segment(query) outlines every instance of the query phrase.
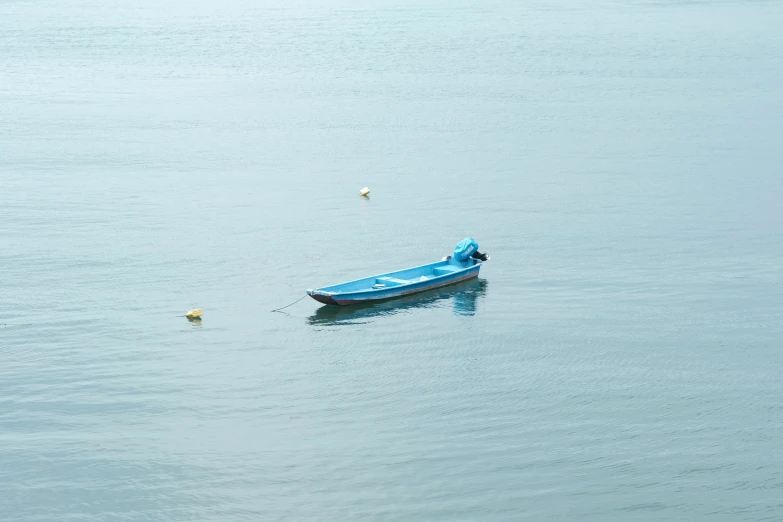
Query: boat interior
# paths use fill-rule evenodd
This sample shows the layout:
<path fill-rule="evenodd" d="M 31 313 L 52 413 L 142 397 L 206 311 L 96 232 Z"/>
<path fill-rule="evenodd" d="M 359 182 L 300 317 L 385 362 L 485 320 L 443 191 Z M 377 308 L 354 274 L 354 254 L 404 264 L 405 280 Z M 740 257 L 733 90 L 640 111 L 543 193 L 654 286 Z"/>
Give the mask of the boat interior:
<path fill-rule="evenodd" d="M 425 281 L 442 276 L 446 276 L 470 267 L 464 267 L 451 260 L 445 260 L 439 262 L 422 266 L 362 279 L 319 289 L 323 291 L 340 292 L 354 292 L 384 289 Z"/>

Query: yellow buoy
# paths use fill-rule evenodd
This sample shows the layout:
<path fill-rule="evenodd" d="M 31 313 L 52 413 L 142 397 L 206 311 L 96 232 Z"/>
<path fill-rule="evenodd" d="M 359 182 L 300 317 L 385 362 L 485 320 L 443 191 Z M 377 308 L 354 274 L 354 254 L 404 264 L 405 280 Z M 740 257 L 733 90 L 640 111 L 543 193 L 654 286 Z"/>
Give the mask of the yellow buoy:
<path fill-rule="evenodd" d="M 367 187 L 365 187 L 360 190 L 360 195 L 362 196 L 366 196 L 370 193 L 370 189 Z"/>
<path fill-rule="evenodd" d="M 189 311 L 188 311 L 186 315 L 185 316 L 190 319 L 199 318 L 200 318 L 202 314 L 202 310 L 200 309 L 193 309 Z"/>

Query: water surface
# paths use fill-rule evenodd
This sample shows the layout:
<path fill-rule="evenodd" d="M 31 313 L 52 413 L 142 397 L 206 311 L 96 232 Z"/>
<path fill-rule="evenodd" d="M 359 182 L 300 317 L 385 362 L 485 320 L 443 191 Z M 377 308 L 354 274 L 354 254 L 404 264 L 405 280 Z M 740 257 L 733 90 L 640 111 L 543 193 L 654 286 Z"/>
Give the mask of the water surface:
<path fill-rule="evenodd" d="M 783 236 L 781 168 L 782 2 L 563 2 L 559 3 L 377 2 L 54 2 L 5 1 L 0 9 L 0 519 L 9 521 L 458 520 L 710 520 L 783 520 L 783 355 Z M 305 289 L 434 261 L 469 234 L 492 256 L 478 281 L 356 311 L 324 309 L 309 298 L 277 314 L 268 311 L 298 299 Z M 204 308 L 204 321 L 190 323 L 181 316 L 192 307 Z M 357 196 L 363 185 L 373 189 L 369 201 Z"/>

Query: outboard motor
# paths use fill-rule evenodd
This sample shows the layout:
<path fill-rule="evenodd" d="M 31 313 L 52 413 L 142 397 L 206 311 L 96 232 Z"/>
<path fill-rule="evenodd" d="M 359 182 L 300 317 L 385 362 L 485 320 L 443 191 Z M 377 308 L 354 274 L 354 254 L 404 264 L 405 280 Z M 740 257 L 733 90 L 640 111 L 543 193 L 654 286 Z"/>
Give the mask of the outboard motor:
<path fill-rule="evenodd" d="M 464 266 L 468 264 L 468 259 L 474 259 L 473 264 L 476 264 L 477 260 L 484 261 L 489 261 L 489 255 L 478 252 L 478 244 L 473 238 L 466 238 L 455 247 L 454 254 L 454 259 L 459 262 Z"/>

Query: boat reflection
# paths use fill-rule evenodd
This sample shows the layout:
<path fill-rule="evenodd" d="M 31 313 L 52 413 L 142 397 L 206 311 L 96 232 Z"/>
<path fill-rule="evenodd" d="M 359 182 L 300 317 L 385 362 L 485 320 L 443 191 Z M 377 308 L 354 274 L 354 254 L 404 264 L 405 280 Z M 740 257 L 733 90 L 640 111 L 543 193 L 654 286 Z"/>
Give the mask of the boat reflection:
<path fill-rule="evenodd" d="M 308 324 L 322 326 L 335 325 L 358 324 L 369 322 L 372 318 L 397 314 L 403 312 L 409 312 L 414 309 L 423 308 L 440 307 L 451 298 L 453 313 L 460 316 L 471 316 L 476 313 L 478 300 L 485 295 L 488 284 L 487 280 L 475 278 L 471 280 L 448 286 L 373 304 L 348 306 L 343 307 L 328 305 L 320 307 L 315 313 L 308 318 Z"/>

